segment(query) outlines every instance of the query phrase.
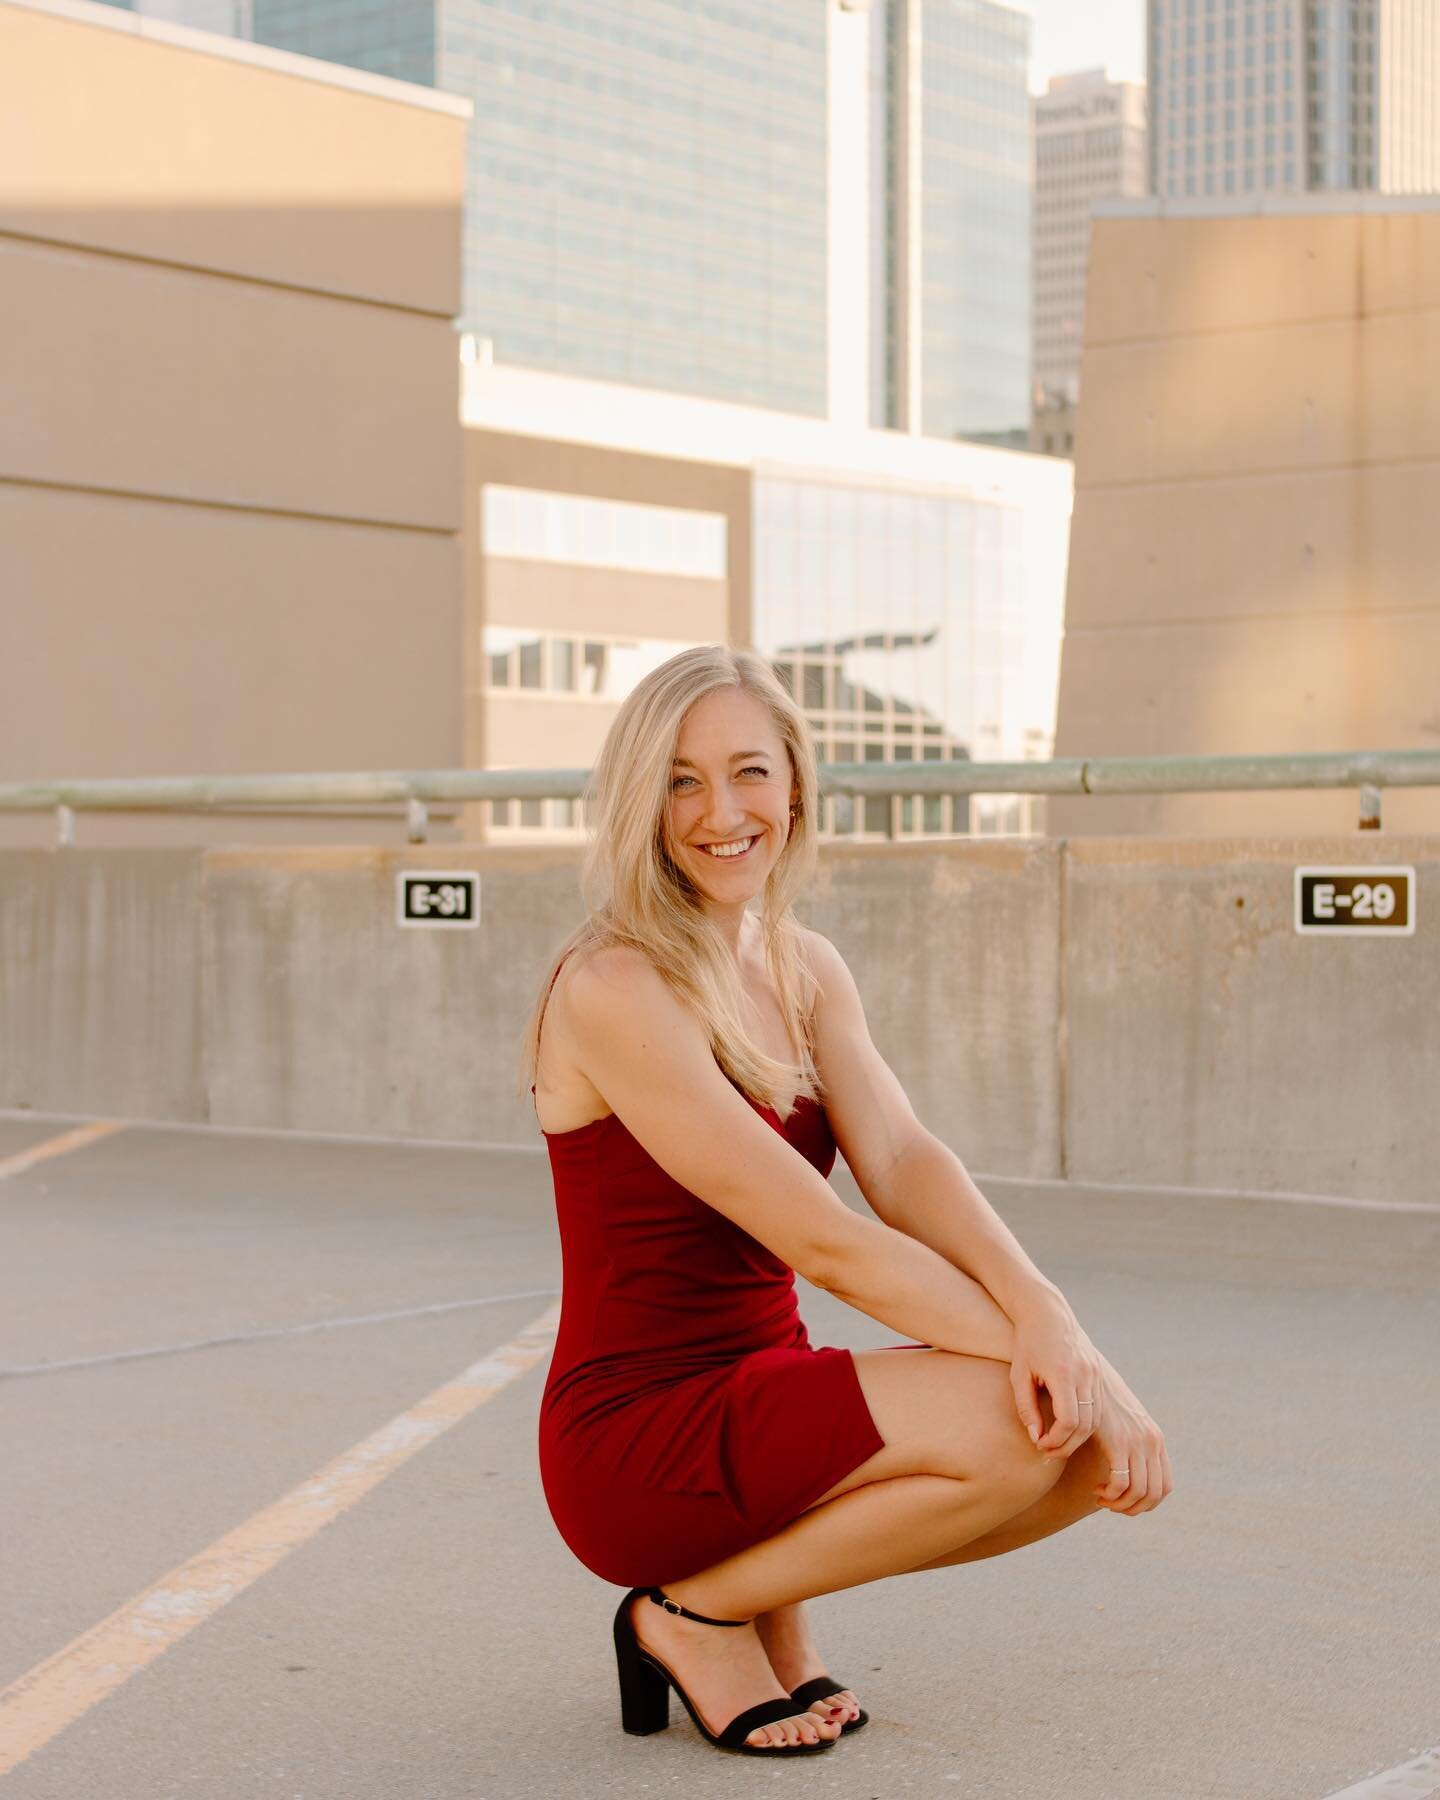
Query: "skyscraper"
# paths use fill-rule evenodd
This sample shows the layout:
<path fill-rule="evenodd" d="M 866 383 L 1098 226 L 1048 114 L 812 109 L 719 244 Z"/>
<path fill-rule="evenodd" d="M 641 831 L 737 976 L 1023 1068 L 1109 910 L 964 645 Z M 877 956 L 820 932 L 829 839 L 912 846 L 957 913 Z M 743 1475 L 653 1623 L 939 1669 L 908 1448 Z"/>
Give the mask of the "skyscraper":
<path fill-rule="evenodd" d="M 895 148 L 885 200 L 885 228 L 890 251 L 887 327 L 892 348 L 891 415 L 873 420 L 934 436 L 1022 442 L 1029 417 L 1031 274 L 1031 176 L 1028 71 L 1031 20 L 1027 12 L 1005 0 L 887 0 L 881 9 L 886 29 L 890 136 Z"/>
<path fill-rule="evenodd" d="M 1392 194 L 1440 191 L 1440 0 L 1148 0 L 1148 55 L 1151 108 L 1150 188 L 1159 197 L 1371 189 Z"/>
<path fill-rule="evenodd" d="M 1037 410 L 1077 400 L 1081 333 L 1092 206 L 1097 199 L 1145 195 L 1147 180 L 1145 90 L 1139 83 L 1111 80 L 1103 68 L 1051 77 L 1046 93 L 1033 99 L 1035 139 L 1033 380 Z"/>
<path fill-rule="evenodd" d="M 458 0 L 122 0 L 139 10 L 469 97 L 476 109 L 468 153 L 464 327 L 489 344 L 495 362 L 938 436 L 1022 443 L 1029 413 L 1030 171 L 1027 75 L 1030 16 L 1008 0 Z"/>

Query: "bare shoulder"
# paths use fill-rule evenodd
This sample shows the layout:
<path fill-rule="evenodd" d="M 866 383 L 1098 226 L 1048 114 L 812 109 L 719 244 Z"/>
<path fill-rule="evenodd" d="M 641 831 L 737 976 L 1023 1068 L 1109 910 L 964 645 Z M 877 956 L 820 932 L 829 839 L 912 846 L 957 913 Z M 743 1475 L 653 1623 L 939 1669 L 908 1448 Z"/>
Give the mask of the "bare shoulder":
<path fill-rule="evenodd" d="M 622 1040 L 654 1038 L 658 1025 L 682 1030 L 690 1016 L 648 957 L 634 948 L 618 945 L 590 945 L 572 952 L 561 965 L 546 1002 L 536 1075 L 537 1105 L 543 1130 L 563 1134 L 607 1115 L 615 1108 L 608 1096 L 611 1062 Z"/>
<path fill-rule="evenodd" d="M 753 1107 L 726 1077 L 714 1056 L 707 1026 L 641 951 L 608 947 L 586 956 L 569 981 L 566 997 L 566 1039 L 575 1067 L 595 1091 L 594 1116 L 613 1113 L 631 1137 L 674 1182 L 735 1222 L 792 1267 L 813 1279 L 825 1269 L 850 1221 L 846 1209 L 809 1161 Z M 569 1117 L 555 1129 L 570 1129 Z"/>
<path fill-rule="evenodd" d="M 852 995 L 857 994 L 854 979 L 840 952 L 828 938 L 812 928 L 799 927 L 802 950 L 819 987 L 819 1001 L 837 993 Z"/>
<path fill-rule="evenodd" d="M 608 1051 L 621 1036 L 643 1043 L 653 1038 L 673 1041 L 678 1036 L 704 1047 L 708 1041 L 699 1021 L 643 952 L 630 946 L 612 945 L 595 948 L 576 963 L 566 988 L 567 1012 L 576 1043 L 592 1055 Z"/>

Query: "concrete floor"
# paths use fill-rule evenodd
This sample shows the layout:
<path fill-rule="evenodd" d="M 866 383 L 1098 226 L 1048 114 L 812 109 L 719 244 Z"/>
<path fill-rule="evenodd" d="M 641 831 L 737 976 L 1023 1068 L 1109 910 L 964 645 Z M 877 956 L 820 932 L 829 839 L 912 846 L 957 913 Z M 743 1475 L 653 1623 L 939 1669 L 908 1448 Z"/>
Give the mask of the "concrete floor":
<path fill-rule="evenodd" d="M 1178 1485 L 1158 1511 L 1133 1520 L 1103 1514 L 1013 1555 L 828 1596 L 812 1604 L 829 1666 L 858 1689 L 873 1723 L 823 1756 L 765 1767 L 706 1747 L 675 1704 L 668 1733 L 632 1740 L 619 1731 L 608 1623 L 618 1595 L 574 1561 L 551 1525 L 538 1484 L 533 1439 L 545 1357 L 403 1462 L 338 1517 L 0 1777 L 5 1800 L 552 1800 L 806 1792 L 842 1800 L 1113 1800 L 1318 1800 L 1413 1758 L 1440 1737 L 1440 1532 L 1434 1476 L 1440 1397 L 1440 1216 L 1209 1197 L 1005 1187 L 991 1200 L 1165 1429 Z M 0 1370 L 0 1768 L 24 1697 L 46 1691 L 45 1659 L 529 1325 L 560 1281 L 547 1164 L 539 1154 L 132 1127 L 0 1176 Z M 806 1287 L 801 1300 L 815 1342 L 880 1344 L 885 1328 Z M 76 1122 L 0 1117 L 0 1167 Z"/>

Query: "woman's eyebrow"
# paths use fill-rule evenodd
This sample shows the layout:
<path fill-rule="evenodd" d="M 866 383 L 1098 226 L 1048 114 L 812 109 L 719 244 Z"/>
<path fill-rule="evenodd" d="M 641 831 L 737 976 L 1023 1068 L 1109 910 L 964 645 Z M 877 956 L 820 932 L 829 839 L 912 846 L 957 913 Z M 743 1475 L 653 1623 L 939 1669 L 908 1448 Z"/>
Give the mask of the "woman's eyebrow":
<path fill-rule="evenodd" d="M 748 750 L 734 753 L 730 760 L 739 760 L 744 758 L 761 757 L 770 760 L 770 754 L 760 750 Z M 672 766 L 693 768 L 698 766 L 688 759 L 677 757 L 672 760 Z"/>

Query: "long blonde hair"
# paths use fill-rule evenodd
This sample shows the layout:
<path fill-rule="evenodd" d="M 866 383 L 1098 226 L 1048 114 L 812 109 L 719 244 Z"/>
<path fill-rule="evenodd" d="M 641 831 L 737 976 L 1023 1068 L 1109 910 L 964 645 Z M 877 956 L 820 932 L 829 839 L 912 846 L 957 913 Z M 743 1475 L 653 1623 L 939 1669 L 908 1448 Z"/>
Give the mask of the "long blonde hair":
<path fill-rule="evenodd" d="M 815 868 L 818 783 L 813 745 L 804 715 L 760 656 L 748 650 L 705 644 L 679 653 L 645 676 L 627 696 L 611 725 L 584 793 L 591 830 L 580 877 L 588 917 L 555 952 L 540 986 L 523 1041 L 518 1093 L 536 1078 L 541 1018 L 555 974 L 571 951 L 611 945 L 626 945 L 644 953 L 676 994 L 704 1021 L 720 1069 L 748 1096 L 771 1107 L 792 1093 L 818 1099 L 824 1089 L 814 1060 L 811 1021 L 816 986 L 790 907 Z M 798 1061 L 789 1064 L 768 1056 L 749 1035 L 740 970 L 720 932 L 703 910 L 699 892 L 669 854 L 666 835 L 673 762 L 683 717 L 699 698 L 725 687 L 737 688 L 764 704 L 785 747 L 799 795 L 793 827 L 763 889 L 761 921 L 767 968 Z"/>

